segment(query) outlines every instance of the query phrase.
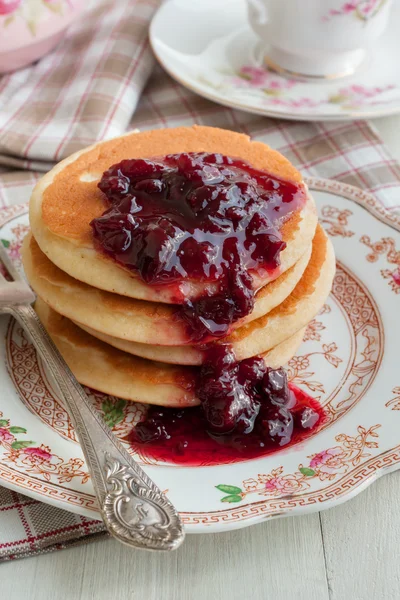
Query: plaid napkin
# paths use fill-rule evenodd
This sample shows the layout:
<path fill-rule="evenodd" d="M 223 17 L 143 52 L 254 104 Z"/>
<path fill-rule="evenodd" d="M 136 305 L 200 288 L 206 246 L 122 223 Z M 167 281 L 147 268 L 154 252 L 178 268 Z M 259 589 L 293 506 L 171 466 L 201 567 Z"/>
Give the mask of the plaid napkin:
<path fill-rule="evenodd" d="M 149 22 L 160 0 L 90 0 L 87 14 L 82 15 L 71 28 L 67 37 L 55 50 L 33 66 L 4 77 L 0 79 L 0 164 L 4 167 L 33 170 L 46 171 L 56 162 L 76 151 L 101 139 L 114 137 L 126 129 L 146 81 L 152 70 L 154 63 L 147 36 Z"/>
<path fill-rule="evenodd" d="M 0 206 L 6 206 L 27 201 L 40 172 L 49 168 L 53 162 L 94 141 L 122 133 L 127 128 L 145 129 L 197 124 L 222 127 L 242 132 L 267 143 L 284 154 L 306 174 L 336 179 L 371 191 L 380 202 L 391 210 L 400 210 L 400 165 L 390 157 L 374 129 L 367 122 L 339 123 L 305 123 L 275 120 L 227 109 L 195 95 L 178 84 L 154 64 L 147 42 L 147 28 L 149 20 L 158 3 L 145 0 L 118 0 L 118 2 L 92 2 L 91 14 L 81 19 L 58 49 L 35 66 L 0 79 Z M 46 552 L 93 540 L 106 535 L 100 521 L 90 520 L 36 501 L 0 487 L 0 561 Z M 151 76 L 142 92 L 151 71 Z"/>

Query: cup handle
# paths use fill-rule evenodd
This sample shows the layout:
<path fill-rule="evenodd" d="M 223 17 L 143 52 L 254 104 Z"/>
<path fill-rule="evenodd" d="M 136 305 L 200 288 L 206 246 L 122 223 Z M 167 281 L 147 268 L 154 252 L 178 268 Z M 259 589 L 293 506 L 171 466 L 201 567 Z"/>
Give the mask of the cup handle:
<path fill-rule="evenodd" d="M 248 0 L 248 15 L 250 24 L 254 31 L 258 35 L 262 38 L 266 35 L 268 24 L 268 17 L 267 0 Z"/>

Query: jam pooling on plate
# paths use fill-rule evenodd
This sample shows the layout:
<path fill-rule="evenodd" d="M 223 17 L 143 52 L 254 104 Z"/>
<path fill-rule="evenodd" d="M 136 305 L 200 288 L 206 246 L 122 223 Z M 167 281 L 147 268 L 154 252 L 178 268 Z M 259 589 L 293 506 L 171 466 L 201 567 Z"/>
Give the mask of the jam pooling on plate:
<path fill-rule="evenodd" d="M 217 154 L 201 153 L 183 153 L 152 159 L 135 159 L 123 160 L 105 172 L 99 184 L 108 201 L 108 207 L 101 217 L 96 218 L 91 222 L 94 237 L 102 251 L 127 268 L 137 273 L 147 284 L 155 286 L 174 285 L 178 291 L 182 280 L 213 284 L 213 292 L 207 291 L 195 301 L 186 300 L 176 313 L 186 322 L 189 340 L 193 343 L 203 343 L 227 334 L 232 323 L 249 314 L 254 307 L 254 293 L 251 273 L 276 270 L 280 263 L 280 253 L 286 246 L 280 233 L 281 224 L 305 202 L 306 195 L 303 187 L 256 169 L 244 161 Z"/>
<path fill-rule="evenodd" d="M 207 361 L 200 370 L 197 382 L 197 393 L 202 405 L 193 408 L 175 409 L 152 406 L 143 421 L 137 424 L 130 437 L 134 450 L 162 461 L 195 466 L 229 463 L 261 456 L 304 439 L 324 422 L 324 413 L 318 403 L 298 388 L 288 384 L 286 372 L 282 369 L 273 370 L 266 367 L 264 361 L 258 357 L 236 362 L 232 349 L 227 345 L 216 345 L 209 350 Z"/>

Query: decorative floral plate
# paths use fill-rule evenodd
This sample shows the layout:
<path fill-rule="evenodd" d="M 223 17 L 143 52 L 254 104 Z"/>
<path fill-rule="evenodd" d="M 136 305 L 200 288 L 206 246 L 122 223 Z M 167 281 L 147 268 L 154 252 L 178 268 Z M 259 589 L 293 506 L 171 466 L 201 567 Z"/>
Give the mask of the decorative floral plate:
<path fill-rule="evenodd" d="M 400 333 L 400 217 L 387 211 L 370 195 L 354 187 L 324 180 L 310 179 L 308 183 L 316 200 L 321 220 L 335 247 L 338 263 L 332 293 L 320 312 L 307 328 L 303 344 L 288 366 L 290 379 L 318 399 L 325 408 L 327 419 L 323 428 L 306 441 L 258 459 L 220 466 L 183 467 L 153 462 L 138 456 L 146 471 L 167 494 L 180 512 L 188 532 L 222 531 L 251 525 L 269 517 L 291 515 L 329 508 L 353 496 L 386 472 L 400 468 L 400 379 L 398 356 Z M 4 316 L 0 320 L 0 380 L 0 484 L 65 509 L 96 517 L 97 509 L 89 475 L 70 420 L 49 381 L 44 366 L 19 325 Z M 143 411 L 141 406 L 88 390 L 93 401 L 118 436 L 123 440 Z M 0 211 L 0 237 L 15 264 L 20 267 L 19 253 L 21 242 L 28 229 L 27 206 L 17 206 Z"/>
<path fill-rule="evenodd" d="M 256 36 L 247 23 L 246 0 L 221 0 L 217 3 L 213 0 L 170 0 L 162 5 L 154 17 L 150 29 L 150 41 L 156 57 L 169 74 L 182 84 L 198 94 L 223 105 L 262 115 L 301 120 L 352 120 L 356 118 L 372 118 L 400 112 L 400 64 L 398 60 L 398 33 L 400 22 L 400 6 L 395 2 L 388 30 L 364 63 L 354 75 L 331 81 L 313 81 L 305 82 L 285 77 L 271 71 L 256 57 L 262 55 Z M 376 10 L 360 12 L 362 0 L 343 2 L 343 9 L 321 14 L 321 21 L 329 19 L 372 19 L 377 14 Z M 213 18 L 209 17 L 212 6 Z M 378 4 L 374 0 L 370 6 Z"/>

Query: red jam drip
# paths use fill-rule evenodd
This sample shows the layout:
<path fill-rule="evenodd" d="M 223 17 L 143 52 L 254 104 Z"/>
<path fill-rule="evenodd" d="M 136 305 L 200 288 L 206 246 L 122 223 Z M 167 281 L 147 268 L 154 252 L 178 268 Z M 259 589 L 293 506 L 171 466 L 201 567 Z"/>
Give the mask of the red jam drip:
<path fill-rule="evenodd" d="M 225 464 L 260 457 L 303 440 L 322 424 L 325 418 L 323 410 L 319 404 L 296 386 L 288 385 L 286 372 L 282 369 L 273 370 L 266 367 L 263 360 L 257 357 L 237 363 L 229 346 L 216 346 L 209 350 L 208 360 L 200 371 L 197 383 L 197 392 L 202 404 L 195 408 L 175 409 L 151 406 L 144 420 L 137 424 L 130 437 L 133 449 L 156 460 L 191 466 Z"/>
<path fill-rule="evenodd" d="M 217 282 L 217 289 L 213 294 L 207 293 L 194 302 L 188 301 L 177 312 L 186 323 L 190 342 L 201 343 L 227 334 L 232 323 L 250 313 L 254 305 L 251 272 L 276 269 L 280 263 L 280 253 L 286 246 L 280 234 L 281 224 L 305 202 L 305 191 L 302 187 L 254 168 L 244 161 L 217 154 L 199 153 L 170 155 L 150 160 L 136 159 L 124 160 L 104 173 L 98 186 L 108 199 L 109 207 L 102 216 L 91 221 L 94 237 L 101 250 L 125 267 L 137 273 L 149 285 L 178 287 L 183 280 L 206 283 Z"/>

